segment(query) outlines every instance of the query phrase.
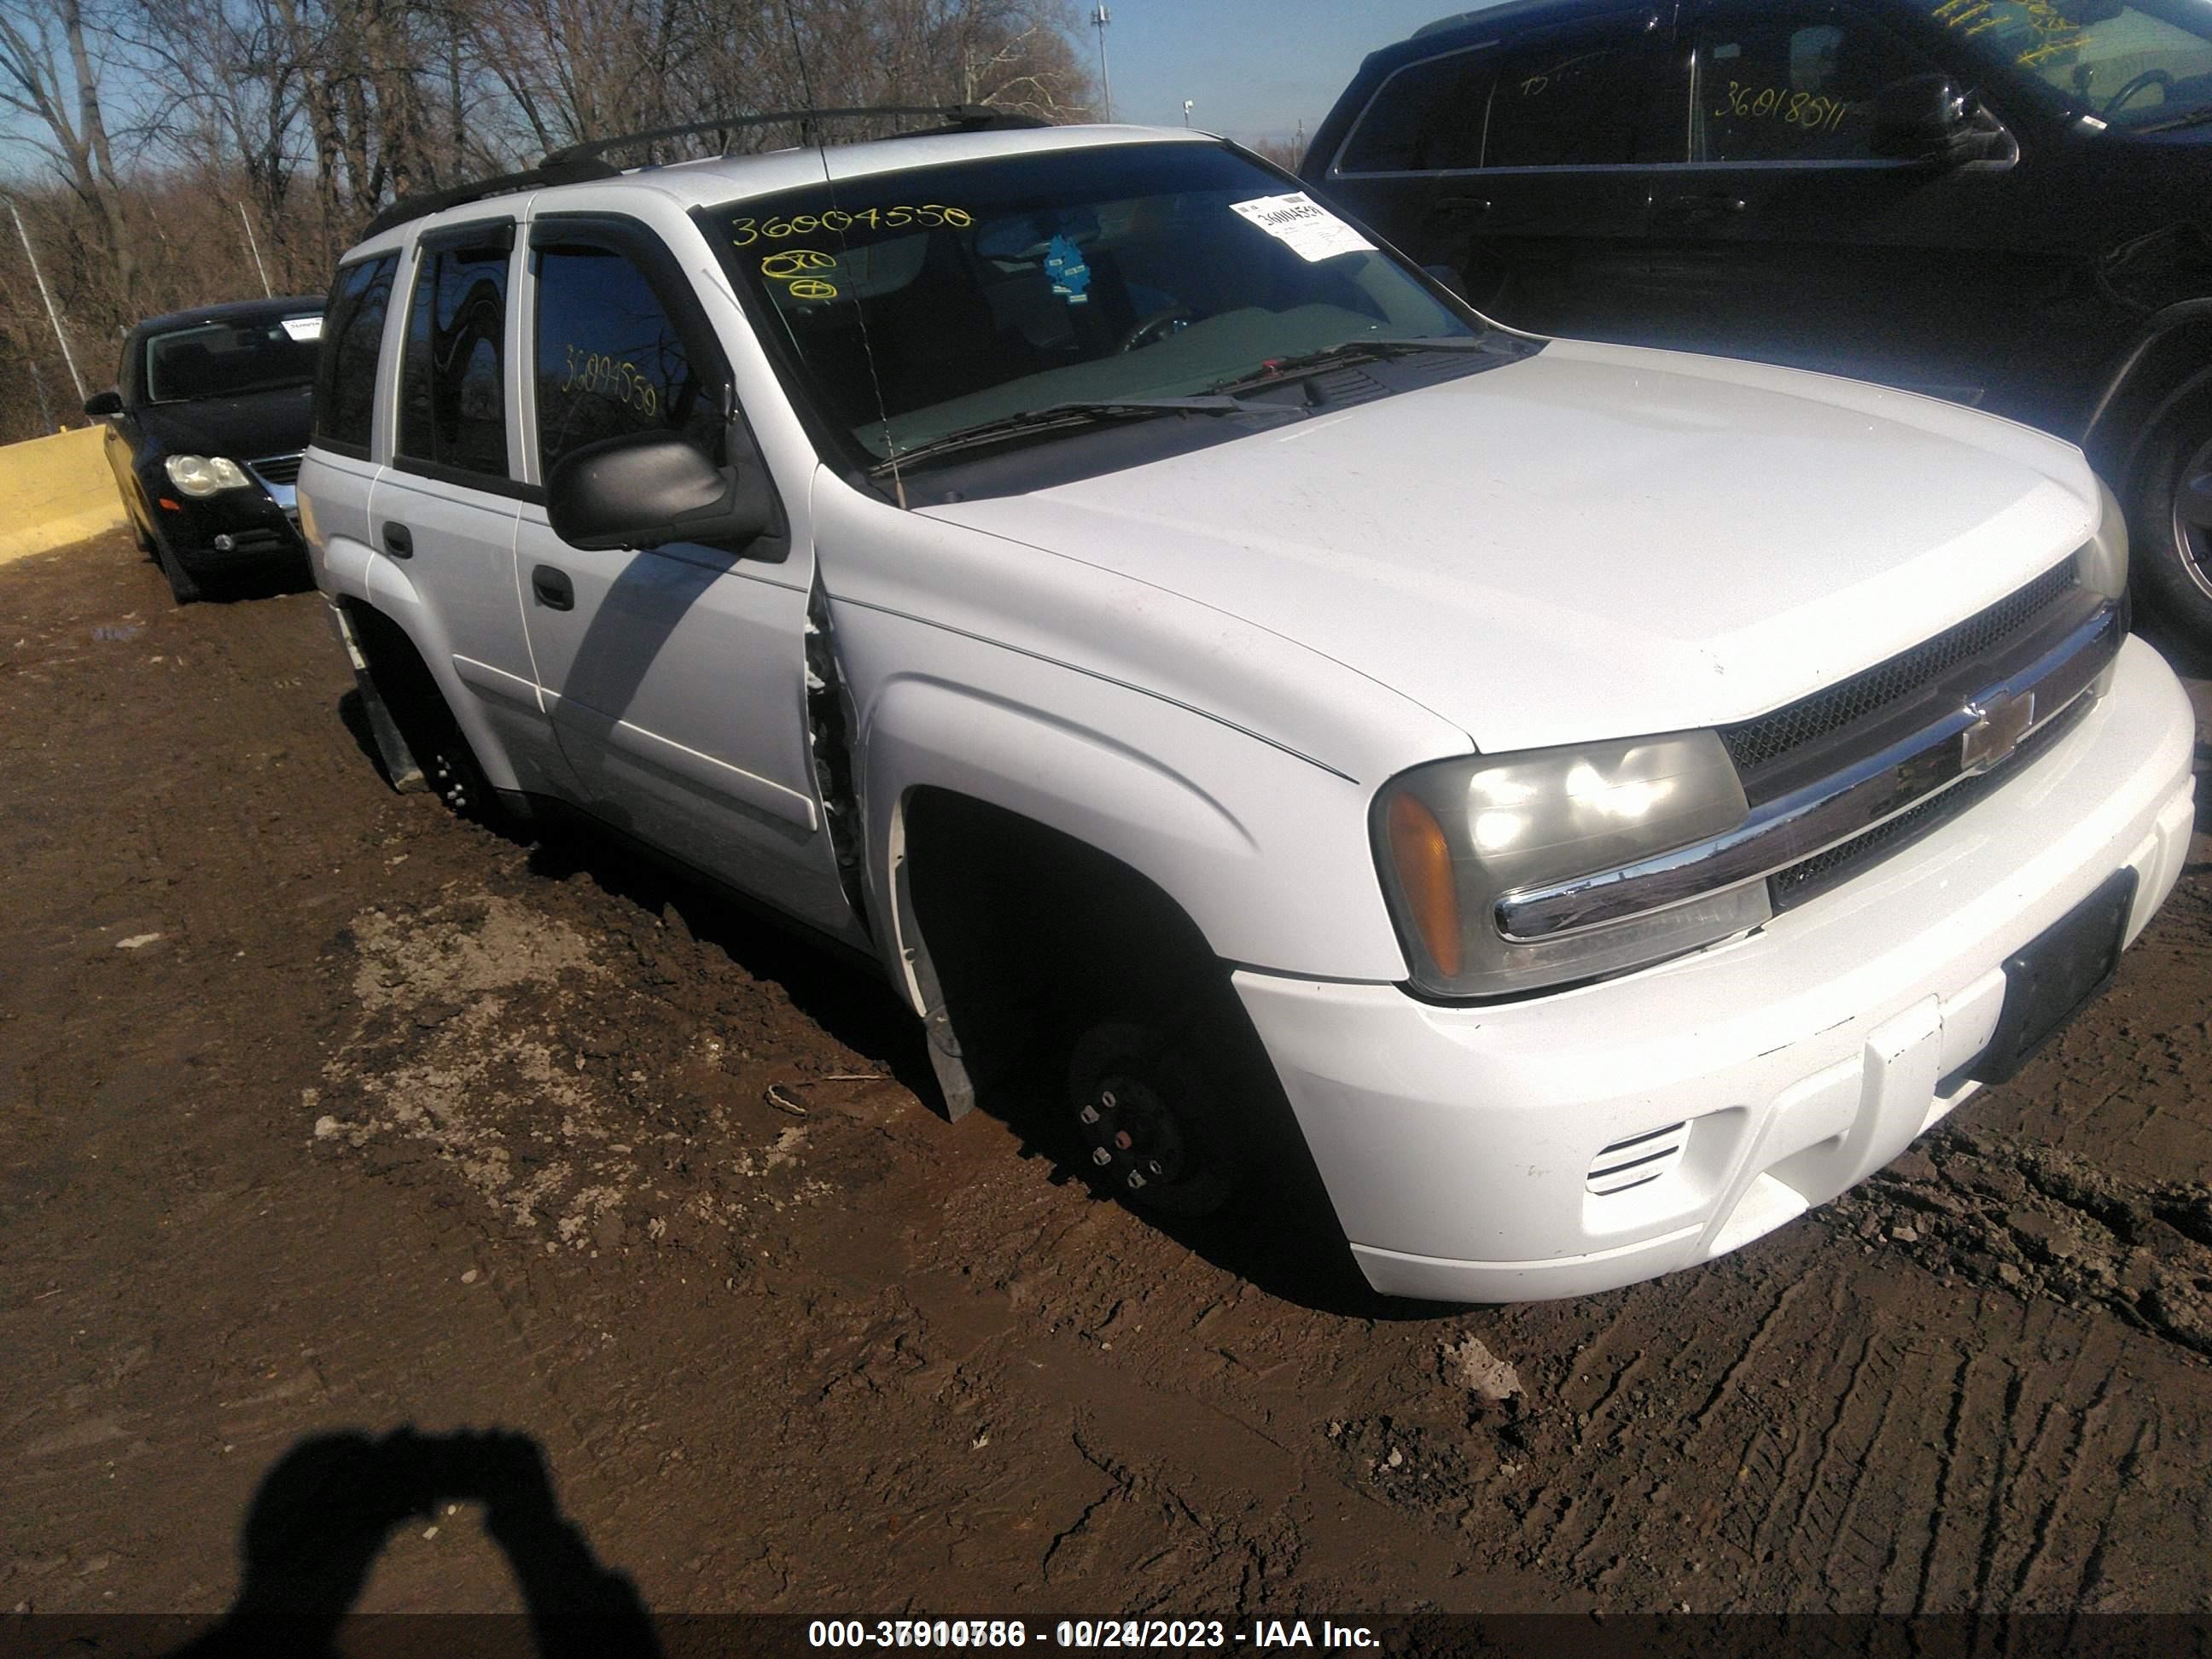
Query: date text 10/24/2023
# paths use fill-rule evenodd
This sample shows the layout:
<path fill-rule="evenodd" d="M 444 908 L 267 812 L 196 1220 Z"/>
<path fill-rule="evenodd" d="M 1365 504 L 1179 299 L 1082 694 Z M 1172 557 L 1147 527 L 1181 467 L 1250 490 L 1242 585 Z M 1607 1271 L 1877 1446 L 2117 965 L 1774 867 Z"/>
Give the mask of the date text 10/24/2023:
<path fill-rule="evenodd" d="M 891 1620 L 814 1620 L 807 1626 L 808 1647 L 819 1650 L 893 1648 L 1003 1650 L 1048 1645 L 1062 1649 L 1214 1650 L 1255 1649 L 1380 1649 L 1381 1635 L 1364 1624 L 1298 1619 L 1245 1620 L 1102 1618 L 1041 1621 L 1024 1620 L 933 1620 L 902 1618 Z"/>

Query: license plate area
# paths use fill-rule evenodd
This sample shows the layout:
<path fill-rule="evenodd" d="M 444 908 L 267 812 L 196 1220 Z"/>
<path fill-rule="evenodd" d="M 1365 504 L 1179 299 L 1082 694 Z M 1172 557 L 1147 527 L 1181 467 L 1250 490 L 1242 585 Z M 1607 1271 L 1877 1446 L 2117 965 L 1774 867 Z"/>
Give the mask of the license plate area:
<path fill-rule="evenodd" d="M 2007 989 L 1994 1034 L 1981 1055 L 1967 1067 L 1967 1076 L 1984 1083 L 2008 1082 L 2109 983 L 2116 969 L 2138 883 L 2138 873 L 2130 867 L 2117 872 L 2069 914 L 2003 963 Z"/>

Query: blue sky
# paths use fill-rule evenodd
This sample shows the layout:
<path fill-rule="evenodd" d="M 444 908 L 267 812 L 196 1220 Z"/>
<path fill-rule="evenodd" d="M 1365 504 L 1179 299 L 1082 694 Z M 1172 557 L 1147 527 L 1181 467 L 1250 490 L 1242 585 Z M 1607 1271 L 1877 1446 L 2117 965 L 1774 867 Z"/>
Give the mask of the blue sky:
<path fill-rule="evenodd" d="M 1369 51 L 1401 40 L 1425 21 L 1477 5 L 1480 0 L 1107 0 L 1112 18 L 1106 41 L 1116 119 L 1151 124 L 1179 125 L 1184 99 L 1194 100 L 1192 125 L 1243 140 L 1291 137 L 1302 118 L 1310 135 Z M 1081 42 L 1096 72 L 1097 31 L 1085 27 Z M 1089 17 L 1097 0 L 1077 0 L 1080 15 Z"/>

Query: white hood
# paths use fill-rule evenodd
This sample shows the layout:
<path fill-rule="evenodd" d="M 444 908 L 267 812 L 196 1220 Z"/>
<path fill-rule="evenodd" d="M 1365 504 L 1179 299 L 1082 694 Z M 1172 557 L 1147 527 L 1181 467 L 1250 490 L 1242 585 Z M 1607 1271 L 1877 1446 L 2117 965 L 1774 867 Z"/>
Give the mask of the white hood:
<path fill-rule="evenodd" d="M 2100 512 L 2094 477 L 2072 447 L 2019 426 L 1911 394 L 1762 365 L 1561 340 L 1522 362 L 1139 467 L 1028 495 L 929 507 L 932 515 L 1106 568 L 1196 601 L 1297 641 L 1393 688 L 1458 726 L 1488 752 L 1722 724 L 1761 714 L 1894 654 L 2018 587 L 2088 539 Z"/>

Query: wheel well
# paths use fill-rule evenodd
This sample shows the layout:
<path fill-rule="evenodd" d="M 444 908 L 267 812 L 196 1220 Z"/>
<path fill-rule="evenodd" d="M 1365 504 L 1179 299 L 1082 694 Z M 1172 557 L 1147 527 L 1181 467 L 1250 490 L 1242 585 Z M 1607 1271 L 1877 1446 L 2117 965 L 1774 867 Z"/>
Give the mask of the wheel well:
<path fill-rule="evenodd" d="M 422 720 L 441 715 L 451 719 L 444 697 L 426 661 L 402 626 L 370 605 L 349 598 L 340 600 L 375 693 L 381 696 L 404 736 L 412 743 L 420 736 Z"/>
<path fill-rule="evenodd" d="M 2141 346 L 2100 400 L 2081 441 L 2094 465 L 2124 499 L 2130 497 L 2144 458 L 2147 441 L 2177 406 L 2212 387 L 2212 369 L 2204 366 L 2212 351 L 2212 314 L 2183 321 Z"/>
<path fill-rule="evenodd" d="M 1188 914 L 1158 884 L 1122 861 L 1034 820 L 955 792 L 923 787 L 905 801 L 905 851 L 914 915 L 969 1070 L 980 1091 L 1060 1065 L 1085 1023 L 1118 1012 L 1177 1018 L 1230 996 L 1225 969 Z"/>

